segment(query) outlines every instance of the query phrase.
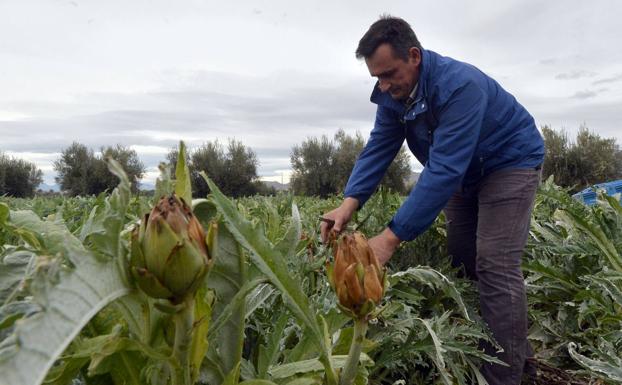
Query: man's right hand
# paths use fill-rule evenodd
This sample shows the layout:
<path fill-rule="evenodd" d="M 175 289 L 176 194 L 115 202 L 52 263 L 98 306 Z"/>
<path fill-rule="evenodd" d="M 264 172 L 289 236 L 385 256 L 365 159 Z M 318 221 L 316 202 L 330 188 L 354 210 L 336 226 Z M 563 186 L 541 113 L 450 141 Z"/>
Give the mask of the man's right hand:
<path fill-rule="evenodd" d="M 322 221 L 320 227 L 322 242 L 327 243 L 329 232 L 332 230 L 339 234 L 350 220 L 353 214 L 359 206 L 359 202 L 356 198 L 346 197 L 340 206 L 324 214 L 322 218 L 331 219 L 335 223 L 330 223 L 326 221 Z"/>

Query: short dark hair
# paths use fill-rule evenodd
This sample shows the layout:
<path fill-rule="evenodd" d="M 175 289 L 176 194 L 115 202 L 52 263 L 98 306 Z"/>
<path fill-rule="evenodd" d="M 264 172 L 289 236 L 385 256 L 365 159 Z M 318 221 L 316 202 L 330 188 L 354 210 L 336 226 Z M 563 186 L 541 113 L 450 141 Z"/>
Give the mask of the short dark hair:
<path fill-rule="evenodd" d="M 361 39 L 355 53 L 357 59 L 367 58 L 371 57 L 378 47 L 385 43 L 392 45 L 395 56 L 407 62 L 409 54 L 408 50 L 413 47 L 422 48 L 420 43 L 411 27 L 407 22 L 400 18 L 387 15 L 381 15 L 379 20 L 373 23 Z"/>

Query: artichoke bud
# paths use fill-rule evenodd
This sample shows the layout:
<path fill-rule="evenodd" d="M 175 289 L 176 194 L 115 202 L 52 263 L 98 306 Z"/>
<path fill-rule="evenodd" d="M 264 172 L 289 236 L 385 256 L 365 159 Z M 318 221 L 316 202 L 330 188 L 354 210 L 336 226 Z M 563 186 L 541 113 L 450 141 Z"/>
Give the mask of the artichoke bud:
<path fill-rule="evenodd" d="M 346 313 L 358 317 L 366 317 L 382 299 L 386 286 L 386 275 L 384 269 L 379 263 L 367 241 L 361 233 L 343 234 L 333 245 L 334 260 L 331 267 L 327 265 L 327 273 L 331 284 L 337 295 L 340 307 L 347 309 Z"/>
<path fill-rule="evenodd" d="M 175 303 L 182 301 L 187 295 L 193 295 L 202 282 L 212 261 L 205 231 L 184 200 L 173 194 L 161 198 L 149 214 L 145 216 L 139 227 L 132 232 L 130 250 L 131 254 L 130 263 L 132 275 L 140 289 L 151 297 L 168 299 Z"/>
<path fill-rule="evenodd" d="M 361 283 L 362 284 L 363 284 L 365 275 L 366 269 L 361 262 L 357 262 L 356 265 L 356 273 L 358 278 Z"/>

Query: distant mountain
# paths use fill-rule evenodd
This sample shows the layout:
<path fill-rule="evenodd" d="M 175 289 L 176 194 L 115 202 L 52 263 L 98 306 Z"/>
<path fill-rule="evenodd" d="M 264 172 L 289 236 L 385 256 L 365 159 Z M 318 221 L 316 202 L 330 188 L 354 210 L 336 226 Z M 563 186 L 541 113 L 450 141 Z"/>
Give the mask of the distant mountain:
<path fill-rule="evenodd" d="M 284 184 L 274 181 L 261 181 L 269 187 L 272 187 L 276 189 L 274 190 L 280 191 L 284 191 L 289 190 L 289 184 Z"/>
<path fill-rule="evenodd" d="M 54 192 L 60 192 L 60 186 L 57 184 L 55 184 L 49 185 L 45 183 L 41 183 L 37 188 L 39 190 L 46 192 L 50 191 L 50 190 Z"/>
<path fill-rule="evenodd" d="M 146 191 L 155 190 L 155 184 L 153 183 L 146 183 L 140 182 L 139 185 L 139 190 Z"/>

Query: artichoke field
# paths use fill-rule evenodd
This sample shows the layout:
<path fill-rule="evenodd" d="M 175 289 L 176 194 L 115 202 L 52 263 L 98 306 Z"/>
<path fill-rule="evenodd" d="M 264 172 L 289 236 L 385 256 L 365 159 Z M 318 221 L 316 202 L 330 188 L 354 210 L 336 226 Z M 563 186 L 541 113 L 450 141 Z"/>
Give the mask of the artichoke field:
<path fill-rule="evenodd" d="M 113 160 L 109 167 L 121 182 L 111 194 L 88 198 L 1 199 L 0 213 L 0 385 L 76 384 L 181 385 L 301 385 L 486 384 L 477 367 L 484 361 L 497 362 L 477 348 L 482 340 L 492 340 L 478 315 L 476 288 L 452 269 L 444 245 L 445 233 L 442 215 L 427 232 L 398 251 L 387 268 L 379 265 L 364 238 L 382 230 L 403 198 L 381 189 L 353 218 L 353 226 L 326 246 L 319 242 L 317 217 L 337 205 L 339 197 L 324 200 L 286 195 L 230 200 L 205 176 L 211 192 L 207 198 L 192 200 L 189 177 L 181 144 L 179 162 L 173 175 L 164 167 L 153 197 L 131 196 L 127 177 Z M 601 195 L 597 206 L 589 208 L 571 199 L 565 191 L 547 181 L 538 194 L 524 267 L 530 303 L 530 338 L 540 362 L 563 371 L 579 383 L 622 384 L 622 208 L 617 200 Z"/>

